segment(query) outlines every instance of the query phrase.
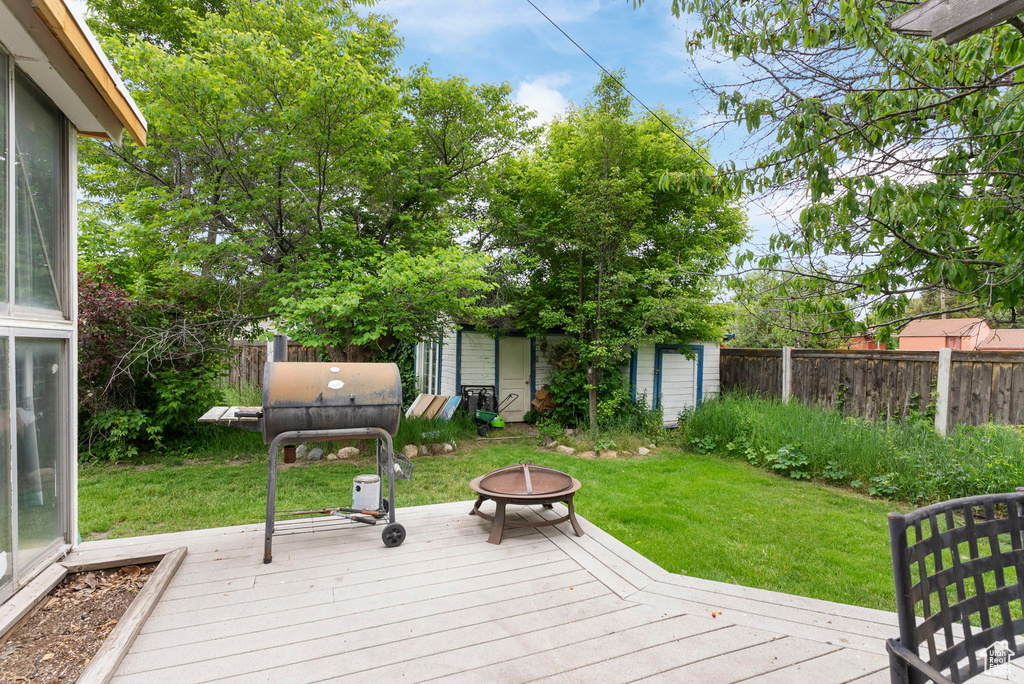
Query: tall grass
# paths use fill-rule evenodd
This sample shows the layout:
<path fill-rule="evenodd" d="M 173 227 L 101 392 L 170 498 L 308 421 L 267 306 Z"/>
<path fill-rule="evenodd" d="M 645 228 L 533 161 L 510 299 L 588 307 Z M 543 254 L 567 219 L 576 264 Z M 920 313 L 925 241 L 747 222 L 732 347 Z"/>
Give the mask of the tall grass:
<path fill-rule="evenodd" d="M 727 395 L 705 403 L 685 418 L 680 438 L 697 451 L 729 454 L 795 477 L 810 477 L 833 481 L 875 495 L 916 503 L 1012 490 L 1024 484 L 1024 433 L 1019 427 L 995 425 L 959 426 L 946 438 L 934 433 L 930 421 L 888 422 L 846 418 L 838 412 L 793 402 L 789 404 L 737 395 Z"/>

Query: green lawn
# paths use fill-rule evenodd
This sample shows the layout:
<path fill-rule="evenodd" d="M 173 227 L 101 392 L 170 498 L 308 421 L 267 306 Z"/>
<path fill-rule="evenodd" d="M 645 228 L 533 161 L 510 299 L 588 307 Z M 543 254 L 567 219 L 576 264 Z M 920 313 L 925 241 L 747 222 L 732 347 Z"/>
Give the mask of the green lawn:
<path fill-rule="evenodd" d="M 569 472 L 585 484 L 576 499 L 580 514 L 671 572 L 888 610 L 894 606 L 885 514 L 895 506 L 845 491 L 779 477 L 743 463 L 712 456 L 668 451 L 647 458 L 626 460 L 585 460 L 540 452 L 531 446 L 483 446 L 467 456 L 417 458 L 413 480 L 396 485 L 399 507 L 473 499 L 466 483 L 473 477 L 524 458 Z M 266 462 L 256 453 L 234 466 L 224 461 L 175 467 L 83 466 L 80 473 L 80 524 L 83 537 L 138 535 L 261 521 L 265 498 Z M 291 469 L 279 475 L 279 510 L 350 502 L 352 476 L 372 470 L 372 460 L 362 464 L 318 462 Z"/>

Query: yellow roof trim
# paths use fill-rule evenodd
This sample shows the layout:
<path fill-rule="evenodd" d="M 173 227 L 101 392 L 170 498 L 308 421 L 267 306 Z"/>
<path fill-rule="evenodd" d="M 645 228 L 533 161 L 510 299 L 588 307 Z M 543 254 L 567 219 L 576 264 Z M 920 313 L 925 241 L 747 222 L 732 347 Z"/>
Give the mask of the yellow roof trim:
<path fill-rule="evenodd" d="M 96 89 L 126 130 L 139 145 L 145 145 L 147 133 L 146 124 L 108 69 L 104 60 L 97 53 L 97 49 L 62 0 L 33 0 L 33 7 L 51 31 Z"/>

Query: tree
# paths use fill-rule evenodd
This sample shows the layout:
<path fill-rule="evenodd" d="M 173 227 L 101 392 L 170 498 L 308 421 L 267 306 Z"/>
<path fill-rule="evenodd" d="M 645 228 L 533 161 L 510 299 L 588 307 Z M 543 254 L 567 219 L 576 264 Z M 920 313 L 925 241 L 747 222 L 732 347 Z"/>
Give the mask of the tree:
<path fill-rule="evenodd" d="M 598 388 L 606 371 L 617 368 L 633 348 L 645 343 L 715 338 L 723 321 L 721 308 L 710 303 L 717 292 L 715 272 L 727 262 L 727 252 L 746 235 L 742 216 L 735 207 L 713 194 L 661 191 L 657 184 L 663 171 L 706 170 L 706 165 L 690 146 L 652 116 L 635 116 L 619 76 L 605 75 L 594 89 L 594 101 L 552 123 L 543 142 L 508 168 L 503 196 L 492 204 L 495 243 L 509 277 L 507 297 L 518 326 L 541 336 L 551 329 L 563 329 L 574 341 L 573 355 L 586 367 L 590 426 L 598 426 Z M 678 131 L 685 131 L 685 121 L 664 111 L 658 114 Z"/>
<path fill-rule="evenodd" d="M 187 17 L 190 37 L 183 52 L 136 38 L 106 42 L 151 125 L 148 148 L 91 143 L 83 150 L 82 186 L 91 198 L 85 223 L 103 236 L 86 240 L 123 261 L 127 246 L 140 245 L 181 284 L 219 302 L 226 316 L 238 320 L 277 313 L 297 341 L 327 343 L 335 360 L 364 361 L 399 338 L 418 340 L 434 333 L 437 322 L 460 314 L 487 289 L 484 264 L 459 245 L 458 237 L 476 223 L 492 180 L 492 163 L 533 140 L 527 111 L 511 102 L 508 85 L 471 85 L 459 78 L 434 79 L 424 67 L 400 75 L 394 62 L 400 43 L 391 23 L 377 16 L 359 17 L 345 1 L 293 0 L 271 3 L 227 0 L 224 12 L 200 15 L 184 7 L 175 16 Z M 431 279 L 386 280 L 401 266 L 415 270 L 424 265 L 446 271 L 464 291 L 445 297 L 424 298 Z M 381 325 L 380 311 L 420 308 L 425 300 L 438 307 L 414 319 L 430 325 Z M 144 271 L 134 276 L 145 281 L 153 276 Z"/>
<path fill-rule="evenodd" d="M 210 13 L 223 14 L 226 10 L 226 0 L 88 0 L 88 7 L 102 19 L 90 22 L 99 35 L 106 37 L 121 35 L 133 35 L 175 51 L 183 50 L 194 35 L 191 17 L 196 16 L 202 17 Z"/>
<path fill-rule="evenodd" d="M 733 309 L 728 330 L 735 334 L 734 346 L 752 348 L 779 348 L 785 346 L 805 348 L 835 348 L 847 338 L 837 334 L 815 334 L 821 327 L 819 320 L 823 309 L 822 302 L 827 301 L 846 308 L 852 318 L 851 305 L 834 296 L 827 284 L 817 279 L 798 276 L 781 277 L 770 273 L 753 273 L 733 281 Z"/>
<path fill-rule="evenodd" d="M 770 253 L 760 257 L 748 252 L 740 263 L 779 272 L 799 272 L 826 282 L 875 313 L 878 326 L 907 320 L 904 308 L 916 294 L 940 287 L 971 305 L 981 304 L 1015 312 L 1024 302 L 1024 231 L 1020 231 L 1020 213 L 1024 196 L 1024 101 L 1021 92 L 1024 46 L 1022 22 L 996 27 L 954 45 L 892 32 L 887 22 L 908 8 L 898 0 L 802 0 L 798 2 L 729 3 L 718 0 L 674 0 L 672 12 L 697 14 L 701 22 L 686 43 L 690 52 L 714 51 L 741 64 L 744 74 L 739 85 L 709 85 L 718 94 L 721 113 L 747 128 L 766 149 L 749 166 L 729 169 L 735 190 L 807 193 L 797 228 L 774 236 Z M 851 319 L 844 314 L 827 318 L 824 328 L 851 333 L 868 326 L 862 315 Z M 669 181 L 687 188 L 703 179 L 677 176 Z"/>

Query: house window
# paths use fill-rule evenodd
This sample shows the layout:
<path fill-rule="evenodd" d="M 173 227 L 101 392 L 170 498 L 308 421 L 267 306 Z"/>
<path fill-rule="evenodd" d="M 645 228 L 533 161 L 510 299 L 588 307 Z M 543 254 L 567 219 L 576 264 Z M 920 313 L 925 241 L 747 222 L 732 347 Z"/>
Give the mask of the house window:
<path fill-rule="evenodd" d="M 0 46 L 0 602 L 54 558 L 68 541 L 75 524 L 71 520 L 75 457 L 72 433 L 75 404 L 71 354 L 75 332 L 74 281 L 74 260 L 70 250 L 71 200 L 70 173 L 74 160 L 74 132 L 64 115 L 32 80 L 18 70 L 14 59 Z"/>
<path fill-rule="evenodd" d="M 61 311 L 62 269 L 65 249 L 61 242 L 62 226 L 64 222 L 66 162 L 64 153 L 66 127 L 60 113 L 26 77 L 18 73 L 14 78 L 15 108 L 15 228 L 14 232 L 15 262 L 14 302 L 17 306 L 54 311 Z"/>

